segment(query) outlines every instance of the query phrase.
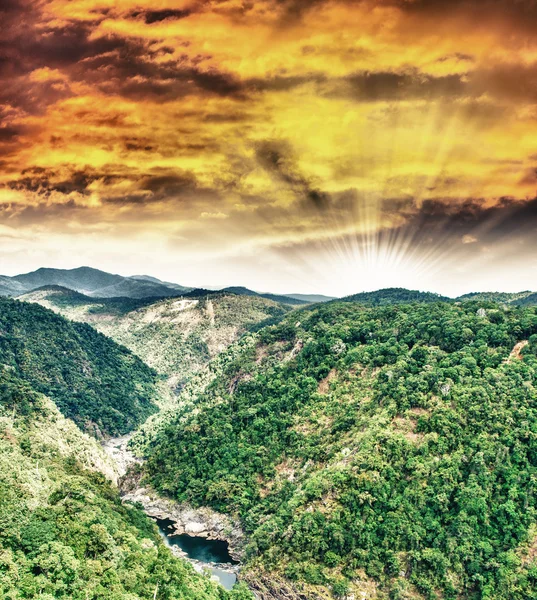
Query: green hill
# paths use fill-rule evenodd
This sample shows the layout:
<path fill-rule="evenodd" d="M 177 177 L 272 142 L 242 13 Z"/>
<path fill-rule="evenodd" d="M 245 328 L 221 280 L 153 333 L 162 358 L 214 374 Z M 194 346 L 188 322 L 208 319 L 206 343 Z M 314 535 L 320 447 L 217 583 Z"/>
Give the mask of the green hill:
<path fill-rule="evenodd" d="M 416 302 L 420 303 L 445 302 L 451 301 L 451 299 L 441 295 L 429 292 L 423 292 L 415 290 L 410 290 L 403 288 L 388 288 L 370 292 L 363 292 L 342 298 L 342 301 L 349 302 L 355 302 L 369 306 L 380 306 Z"/>
<path fill-rule="evenodd" d="M 491 292 L 479 292 L 466 294 L 457 298 L 458 301 L 469 301 L 494 302 L 506 304 L 514 304 L 519 305 L 524 303 L 529 299 L 529 303 L 533 304 L 537 303 L 535 299 L 537 295 L 529 291 L 522 291 L 524 292 L 513 293 Z"/>
<path fill-rule="evenodd" d="M 154 524 L 135 506 L 122 503 L 117 490 L 98 470 L 105 470 L 106 457 L 96 441 L 80 432 L 74 424 L 61 416 L 52 402 L 31 389 L 28 383 L 16 378 L 9 369 L 3 374 L 0 386 L 0 597 L 8 600 L 38 598 L 42 600 L 144 600 L 152 598 L 167 600 L 249 600 L 252 596 L 241 586 L 228 593 L 208 578 L 195 572 L 189 564 L 174 557 L 163 544 Z"/>
<path fill-rule="evenodd" d="M 242 575 L 268 598 L 318 598 L 461 599 L 521 600 L 534 597 L 537 586 L 537 498 L 534 492 L 537 479 L 537 316 L 535 308 L 514 308 L 502 311 L 475 303 L 435 303 L 368 307 L 351 302 L 325 304 L 285 318 L 280 324 L 262 329 L 238 349 L 233 346 L 224 370 L 197 400 L 197 409 L 173 418 L 148 445 L 145 476 L 162 494 L 239 515 L 249 538 L 248 559 Z"/>
<path fill-rule="evenodd" d="M 58 312 L 72 320 L 85 322 L 128 348 L 161 374 L 170 378 L 172 385 L 180 387 L 194 374 L 248 330 L 278 319 L 285 315 L 289 307 L 258 297 L 219 293 L 195 295 L 163 300 L 107 299 L 89 298 L 66 289 L 56 287 L 37 290 L 21 297 L 26 301 L 38 303 Z"/>
<path fill-rule="evenodd" d="M 97 434 L 120 434 L 131 430 L 157 410 L 155 403 L 157 374 L 127 349 L 82 323 L 73 323 L 47 309 L 37 305 L 4 298 L 0 298 L 0 367 L 6 372 L 10 373 L 27 382 L 34 390 L 50 397 L 64 415 L 74 420 L 81 428 Z"/>
<path fill-rule="evenodd" d="M 516 299 L 513 303 L 520 306 L 537 306 L 537 293 L 533 292 L 526 295 L 524 295 Z"/>

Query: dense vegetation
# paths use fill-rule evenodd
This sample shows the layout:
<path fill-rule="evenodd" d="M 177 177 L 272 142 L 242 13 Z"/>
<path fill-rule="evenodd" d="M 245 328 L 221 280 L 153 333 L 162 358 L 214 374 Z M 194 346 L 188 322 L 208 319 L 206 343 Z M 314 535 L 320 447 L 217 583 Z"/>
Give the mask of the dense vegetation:
<path fill-rule="evenodd" d="M 64 415 L 71 418 L 82 428 L 97 434 L 120 434 L 131 430 L 156 411 L 155 398 L 156 373 L 132 353 L 85 324 L 71 322 L 38 305 L 2 298 L 0 302 L 0 366 L 30 384 L 33 389 L 50 397 Z"/>
<path fill-rule="evenodd" d="M 536 308 L 500 308 L 497 304 L 468 302 L 456 304 L 436 303 L 366 307 L 353 303 L 332 303 L 289 315 L 280 324 L 263 329 L 227 361 L 224 375 L 214 379 L 198 402 L 198 409 L 171 419 L 148 446 L 147 475 L 161 493 L 239 515 L 250 538 L 248 551 L 250 567 L 284 576 L 299 588 L 329 590 L 336 598 L 365 590 L 390 599 L 423 598 L 528 599 L 537 596 L 537 544 L 533 535 L 537 512 L 537 318 Z"/>
<path fill-rule="evenodd" d="M 460 301 L 465 301 L 469 300 L 474 301 L 482 301 L 495 302 L 505 304 L 523 305 L 526 304 L 537 304 L 537 295 L 530 291 L 524 291 L 515 293 L 493 292 L 482 292 L 465 294 L 457 299 Z"/>
<path fill-rule="evenodd" d="M 423 292 L 415 290 L 409 290 L 405 288 L 388 288 L 371 292 L 364 292 L 356 294 L 341 299 L 348 302 L 351 301 L 370 306 L 378 306 L 416 302 L 423 303 L 432 303 L 442 301 L 450 301 L 450 299 L 441 295 L 429 292 Z"/>
<path fill-rule="evenodd" d="M 231 594 L 205 576 L 198 575 L 188 563 L 173 557 L 161 541 L 155 525 L 136 507 L 122 504 L 116 489 L 99 473 L 90 469 L 105 459 L 98 444 L 61 416 L 53 404 L 8 371 L 3 373 L 0 385 L 0 597 L 7 600 L 38 599 L 93 600 L 245 600 L 252 596 L 240 585 Z"/>
<path fill-rule="evenodd" d="M 59 312 L 70 319 L 88 323 L 117 342 L 124 345 L 161 374 L 169 377 L 173 386 L 179 388 L 210 361 L 248 330 L 279 319 L 288 312 L 289 307 L 258 297 L 217 293 L 199 296 L 192 293 L 180 298 L 154 301 L 126 299 L 92 299 L 61 288 L 49 288 L 36 291 L 23 297 L 27 301 L 36 302 Z"/>

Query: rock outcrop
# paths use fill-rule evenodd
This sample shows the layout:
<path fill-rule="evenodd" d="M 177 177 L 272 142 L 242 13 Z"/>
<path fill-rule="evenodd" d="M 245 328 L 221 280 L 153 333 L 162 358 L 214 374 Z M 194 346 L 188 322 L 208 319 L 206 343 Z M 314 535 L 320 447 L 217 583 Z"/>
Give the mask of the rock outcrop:
<path fill-rule="evenodd" d="M 230 517 L 219 513 L 209 508 L 194 508 L 187 504 L 178 504 L 172 500 L 159 497 L 154 491 L 148 488 L 141 487 L 123 493 L 123 501 L 138 502 L 143 506 L 147 515 L 160 519 L 168 519 L 174 523 L 174 535 L 186 534 L 211 540 L 220 540 L 228 542 L 229 552 L 233 559 L 238 561 L 241 559 L 245 540 L 244 534 L 239 524 Z"/>

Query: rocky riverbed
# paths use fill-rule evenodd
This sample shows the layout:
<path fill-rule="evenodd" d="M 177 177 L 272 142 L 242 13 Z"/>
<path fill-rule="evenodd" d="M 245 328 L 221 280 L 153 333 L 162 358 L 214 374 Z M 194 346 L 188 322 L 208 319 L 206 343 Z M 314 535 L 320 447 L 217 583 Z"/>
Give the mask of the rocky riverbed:
<path fill-rule="evenodd" d="M 140 503 L 148 516 L 158 519 L 172 521 L 174 525 L 173 535 L 180 535 L 185 534 L 209 540 L 221 540 L 227 542 L 229 546 L 229 553 L 234 560 L 240 561 L 245 538 L 240 525 L 228 516 L 214 511 L 208 508 L 195 509 L 187 504 L 179 504 L 173 501 L 159 497 L 154 491 L 142 487 L 123 493 L 123 500 Z"/>
<path fill-rule="evenodd" d="M 115 462 L 119 476 L 118 484 L 123 501 L 141 504 L 148 515 L 158 522 L 166 521 L 172 524 L 166 531 L 159 527 L 164 540 L 174 555 L 190 562 L 198 572 L 207 572 L 229 590 L 236 580 L 240 568 L 239 564 L 226 563 L 204 562 L 191 557 L 172 539 L 176 536 L 187 535 L 198 539 L 227 541 L 229 555 L 233 561 L 240 561 L 245 539 L 239 524 L 229 517 L 207 508 L 196 509 L 186 504 L 178 504 L 172 500 L 163 498 L 149 488 L 140 486 L 140 478 L 135 466 L 143 462 L 129 450 L 128 445 L 131 435 L 126 435 L 118 438 L 111 438 L 103 443 L 104 449 Z"/>

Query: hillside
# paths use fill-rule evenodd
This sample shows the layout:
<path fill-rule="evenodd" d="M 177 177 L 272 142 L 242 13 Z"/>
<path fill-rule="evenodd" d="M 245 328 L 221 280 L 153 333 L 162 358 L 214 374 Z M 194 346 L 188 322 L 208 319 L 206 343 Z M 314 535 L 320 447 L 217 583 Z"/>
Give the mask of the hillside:
<path fill-rule="evenodd" d="M 491 292 L 479 292 L 466 294 L 457 298 L 458 301 L 482 301 L 495 302 L 505 304 L 511 304 L 520 305 L 525 303 L 532 304 L 537 304 L 537 294 L 529 291 L 522 291 L 524 292 L 513 293 Z"/>
<path fill-rule="evenodd" d="M 62 288 L 45 288 L 20 297 L 29 302 L 35 302 L 60 313 L 70 319 L 87 323 L 132 351 L 161 374 L 167 376 L 174 387 L 181 386 L 195 373 L 226 348 L 247 330 L 278 319 L 285 315 L 289 307 L 259 297 L 217 293 L 198 295 L 189 294 L 182 299 L 151 300 L 115 299 L 106 300 L 89 298 Z"/>
<path fill-rule="evenodd" d="M 297 294 L 291 293 L 293 294 L 285 294 L 285 296 L 309 303 L 321 303 L 330 301 L 338 299 L 336 297 L 323 295 L 319 294 Z"/>
<path fill-rule="evenodd" d="M 125 297 L 136 298 L 177 296 L 192 289 L 175 284 L 166 284 L 155 278 L 140 276 L 128 277 L 112 274 L 96 269 L 88 267 L 81 267 L 73 269 L 40 268 L 32 272 L 11 277 L 0 276 L 0 295 L 16 296 L 46 286 L 61 286 L 94 297 Z"/>
<path fill-rule="evenodd" d="M 117 490 L 99 471 L 107 472 L 113 477 L 113 468 L 95 440 L 81 433 L 73 423 L 63 418 L 52 403 L 8 372 L 1 378 L 0 391 L 0 597 L 8 599 L 39 598 L 43 600 L 144 600 L 150 598 L 170 600 L 249 600 L 252 596 L 241 586 L 228 593 L 208 578 L 196 573 L 188 563 L 175 558 L 163 544 L 155 526 L 137 507 L 122 503 Z"/>
<path fill-rule="evenodd" d="M 533 292 L 526 295 L 519 297 L 512 303 L 521 306 L 537 306 L 537 293 Z"/>
<path fill-rule="evenodd" d="M 262 293 L 256 292 L 244 287 L 228 287 L 221 290 L 221 292 L 227 293 L 231 293 L 239 295 L 255 296 L 283 304 L 294 305 L 304 305 L 310 303 L 308 300 L 301 299 L 294 296 L 280 295 L 268 293 Z"/>
<path fill-rule="evenodd" d="M 371 292 L 364 292 L 348 296 L 340 300 L 347 302 L 355 302 L 369 306 L 380 306 L 416 302 L 421 303 L 448 302 L 452 299 L 430 292 L 424 292 L 402 288 L 387 288 Z"/>
<path fill-rule="evenodd" d="M 146 447 L 145 477 L 163 494 L 240 516 L 249 538 L 248 563 L 242 575 L 267 598 L 356 598 L 521 600 L 534 597 L 537 581 L 537 499 L 533 491 L 537 469 L 537 316 L 535 308 L 504 309 L 473 302 L 458 304 L 436 303 L 372 307 L 349 302 L 326 304 L 288 316 L 280 324 L 262 329 L 230 357 L 223 372 L 197 400 L 197 409 L 172 418 Z"/>
<path fill-rule="evenodd" d="M 158 409 L 155 405 L 157 374 L 128 350 L 83 323 L 72 323 L 51 311 L 37 305 L 4 298 L 0 298 L 0 365 L 3 370 L 27 382 L 34 390 L 50 397 L 65 416 L 71 418 L 83 429 L 99 434 L 121 434 L 130 431 Z"/>

